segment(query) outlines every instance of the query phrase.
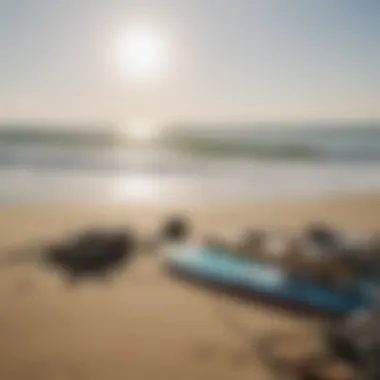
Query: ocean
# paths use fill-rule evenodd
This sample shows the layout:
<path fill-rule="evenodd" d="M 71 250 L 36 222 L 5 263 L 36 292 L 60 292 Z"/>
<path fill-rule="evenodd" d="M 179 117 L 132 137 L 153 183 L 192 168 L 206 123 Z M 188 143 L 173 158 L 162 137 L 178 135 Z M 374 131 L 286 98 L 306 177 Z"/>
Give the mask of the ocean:
<path fill-rule="evenodd" d="M 346 193 L 380 192 L 380 123 L 349 123 L 343 124 L 313 123 L 293 125 L 279 123 L 256 125 L 192 125 L 168 126 L 152 139 L 135 139 L 112 128 L 70 127 L 4 124 L 0 126 L 0 202 L 6 203 L 23 202 L 64 202 L 117 203 L 140 202 L 233 202 L 254 199 L 266 199 L 311 198 Z"/>

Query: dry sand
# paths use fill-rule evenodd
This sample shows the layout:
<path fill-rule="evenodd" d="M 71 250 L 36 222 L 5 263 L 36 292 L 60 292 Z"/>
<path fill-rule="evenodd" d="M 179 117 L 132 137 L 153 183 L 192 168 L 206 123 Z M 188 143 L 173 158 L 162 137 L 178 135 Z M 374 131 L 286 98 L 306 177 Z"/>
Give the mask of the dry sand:
<path fill-rule="evenodd" d="M 0 380 L 61 380 L 65 379 L 92 380 L 160 380 L 269 379 L 249 344 L 264 334 L 276 330 L 314 329 L 316 321 L 294 316 L 257 305 L 237 305 L 221 302 L 219 297 L 174 281 L 163 274 L 156 258 L 148 254 L 137 259 L 119 276 L 106 283 L 88 282 L 71 288 L 56 274 L 42 267 L 28 264 L 13 266 L 3 265 L 0 269 Z M 3 253 L 10 248 L 31 241 L 43 241 L 63 236 L 81 227 L 98 226 L 132 226 L 147 234 L 154 231 L 163 217 L 174 211 L 187 212 L 194 221 L 198 232 L 232 233 L 252 225 L 291 231 L 312 220 L 323 220 L 350 231 L 364 232 L 373 230 L 380 226 L 380 196 L 350 197 L 346 196 L 315 202 L 292 204 L 275 203 L 187 208 L 182 207 L 114 206 L 2 206 L 0 213 L 0 246 Z M 241 337 L 227 321 L 228 317 L 239 321 L 250 334 L 244 333 Z"/>

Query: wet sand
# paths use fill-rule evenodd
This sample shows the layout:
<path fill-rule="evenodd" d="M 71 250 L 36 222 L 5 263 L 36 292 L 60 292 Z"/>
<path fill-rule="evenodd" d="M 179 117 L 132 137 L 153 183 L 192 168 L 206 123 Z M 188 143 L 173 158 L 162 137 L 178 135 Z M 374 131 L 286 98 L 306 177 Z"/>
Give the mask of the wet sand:
<path fill-rule="evenodd" d="M 57 379 L 100 380 L 108 379 L 159 380 L 265 379 L 269 377 L 254 354 L 254 341 L 265 334 L 278 330 L 309 330 L 311 334 L 318 324 L 316 320 L 294 315 L 255 304 L 245 305 L 228 302 L 213 294 L 174 280 L 164 275 L 158 258 L 146 252 L 133 261 L 120 275 L 104 282 L 88 281 L 76 287 L 69 287 L 62 277 L 41 265 L 30 263 L 11 265 L 3 264 L 0 269 L 0 378 L 15 380 L 53 380 Z M 186 212 L 195 223 L 197 233 L 233 234 L 251 225 L 292 232 L 308 221 L 322 220 L 351 232 L 363 233 L 380 227 L 380 195 L 339 197 L 308 203 L 272 203 L 203 207 L 155 206 L 50 206 L 44 205 L 2 206 L 0 213 L 0 245 L 4 260 L 8 248 L 24 245 L 32 241 L 44 241 L 65 236 L 80 228 L 95 226 L 132 226 L 143 234 L 154 233 L 163 217 L 174 211 Z M 231 321 L 238 321 L 243 327 L 244 332 L 238 331 Z"/>

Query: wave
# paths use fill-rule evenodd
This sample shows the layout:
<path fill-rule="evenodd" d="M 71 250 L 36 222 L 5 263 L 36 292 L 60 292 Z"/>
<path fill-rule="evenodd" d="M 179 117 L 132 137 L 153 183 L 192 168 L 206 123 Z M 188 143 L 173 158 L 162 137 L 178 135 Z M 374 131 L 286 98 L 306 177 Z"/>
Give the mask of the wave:
<path fill-rule="evenodd" d="M 37 165 L 67 165 L 71 167 L 84 162 L 89 166 L 96 161 L 104 161 L 104 156 L 112 156 L 117 161 L 110 166 L 122 167 L 124 154 L 119 152 L 131 154 L 141 152 L 161 157 L 160 152 L 171 152 L 170 158 L 184 156 L 211 158 L 243 158 L 261 160 L 337 161 L 380 161 L 380 128 L 362 128 L 352 129 L 338 130 L 303 129 L 293 130 L 278 129 L 277 131 L 248 129 L 242 130 L 230 130 L 228 134 L 204 131 L 172 131 L 164 133 L 158 138 L 152 141 L 138 141 L 116 134 L 112 131 L 60 131 L 0 129 L 0 165 L 7 165 L 27 163 L 33 163 Z M 116 157 L 119 153 L 120 159 Z"/>
<path fill-rule="evenodd" d="M 313 147 L 306 144 L 286 143 L 282 144 L 276 143 L 258 143 L 247 141 L 227 141 L 215 139 L 189 138 L 177 139 L 166 142 L 165 147 L 169 149 L 176 150 L 184 154 L 199 155 L 210 157 L 241 157 L 261 159 L 316 159 L 320 156 L 318 151 Z"/>

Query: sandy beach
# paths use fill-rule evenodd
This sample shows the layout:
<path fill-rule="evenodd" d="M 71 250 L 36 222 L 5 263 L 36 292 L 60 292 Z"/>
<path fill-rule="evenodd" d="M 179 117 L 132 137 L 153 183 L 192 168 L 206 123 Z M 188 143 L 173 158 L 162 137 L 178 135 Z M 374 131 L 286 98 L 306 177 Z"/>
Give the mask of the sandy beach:
<path fill-rule="evenodd" d="M 320 378 L 324 380 L 380 380 L 380 366 L 374 364 L 380 348 L 366 318 L 350 324 L 338 319 L 338 339 L 350 330 L 359 352 L 346 352 L 362 369 L 333 356 L 334 344 L 327 340 L 327 325 L 335 316 L 377 306 L 378 244 L 380 237 L 380 89 L 380 1 L 128 0 L 29 0 L 0 2 L 0 380 L 297 380 L 289 377 Z M 282 358 L 263 355 L 263 338 L 280 338 Z M 191 241 L 183 245 L 187 229 L 180 216 L 188 217 L 193 227 Z"/>
<path fill-rule="evenodd" d="M 254 354 L 249 342 L 271 331 L 304 329 L 312 331 L 319 322 L 254 304 L 250 305 L 223 303 L 224 310 L 234 315 L 250 332 L 253 337 L 241 337 L 228 326 L 220 314 L 221 301 L 220 297 L 171 279 L 162 273 L 159 261 L 154 255 L 142 254 L 128 266 L 122 274 L 105 283 L 90 281 L 70 288 L 61 277 L 46 268 L 28 263 L 10 266 L 5 264 L 1 266 L 0 287 L 0 378 L 12 380 L 91 380 L 140 380 L 265 379 L 269 377 Z M 155 232 L 164 217 L 174 212 L 186 212 L 194 222 L 196 233 L 210 233 L 231 234 L 250 226 L 255 226 L 292 232 L 308 221 L 322 220 L 347 231 L 361 233 L 373 231 L 380 226 L 380 195 L 340 196 L 313 202 L 287 203 L 276 202 L 204 206 L 118 206 L 10 205 L 0 206 L 0 244 L 2 252 L 28 243 L 60 238 L 81 228 L 96 226 L 132 226 L 144 236 Z"/>

